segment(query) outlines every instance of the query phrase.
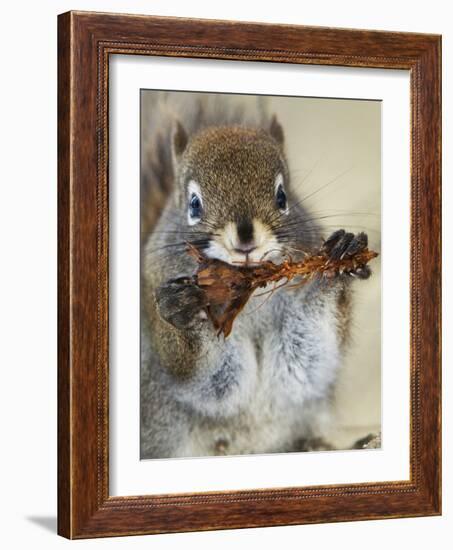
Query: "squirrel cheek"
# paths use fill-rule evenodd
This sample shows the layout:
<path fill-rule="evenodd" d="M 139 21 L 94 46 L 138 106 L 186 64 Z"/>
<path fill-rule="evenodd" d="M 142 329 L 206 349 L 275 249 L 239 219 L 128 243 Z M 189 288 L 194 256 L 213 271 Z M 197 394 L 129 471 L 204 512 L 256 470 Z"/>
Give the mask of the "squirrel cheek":
<path fill-rule="evenodd" d="M 272 245 L 273 247 L 276 243 L 276 239 L 274 234 L 272 230 L 265 224 L 259 220 L 254 220 L 254 228 L 255 240 L 258 247 L 266 247 Z"/>
<path fill-rule="evenodd" d="M 230 222 L 226 224 L 221 233 L 223 242 L 224 242 L 226 248 L 230 250 L 235 248 L 235 244 L 237 239 L 237 234 L 236 223 Z"/>

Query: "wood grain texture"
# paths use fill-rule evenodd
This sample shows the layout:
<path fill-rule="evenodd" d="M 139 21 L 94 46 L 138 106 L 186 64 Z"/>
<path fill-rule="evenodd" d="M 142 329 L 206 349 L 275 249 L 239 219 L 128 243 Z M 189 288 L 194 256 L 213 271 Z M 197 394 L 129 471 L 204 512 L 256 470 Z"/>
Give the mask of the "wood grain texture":
<path fill-rule="evenodd" d="M 58 421 L 58 532 L 65 537 L 75 538 L 308 523 L 440 514 L 440 394 L 440 268 L 441 137 L 440 132 L 440 36 L 400 33 L 140 16 L 71 12 L 59 16 L 58 189 L 59 312 Z M 411 424 L 411 481 L 190 494 L 125 497 L 110 497 L 108 487 L 108 62 L 110 54 L 133 54 L 280 62 L 410 70 L 411 80 Z"/>
<path fill-rule="evenodd" d="M 70 436 L 71 432 L 70 415 L 70 296 L 69 271 L 70 253 L 69 247 L 70 219 L 70 186 L 70 85 L 69 42 L 67 38 L 70 32 L 70 18 L 68 14 L 60 18 L 58 30 L 58 532 L 70 535 L 71 496 L 70 491 Z"/>

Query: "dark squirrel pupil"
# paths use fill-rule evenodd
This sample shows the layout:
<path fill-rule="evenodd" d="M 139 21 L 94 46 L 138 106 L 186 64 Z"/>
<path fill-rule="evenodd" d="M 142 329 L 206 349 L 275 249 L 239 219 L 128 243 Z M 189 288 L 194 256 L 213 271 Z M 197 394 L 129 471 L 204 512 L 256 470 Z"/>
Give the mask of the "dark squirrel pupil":
<path fill-rule="evenodd" d="M 287 200 L 286 195 L 281 185 L 278 188 L 276 198 L 277 207 L 280 209 L 284 209 L 286 208 Z"/>
<path fill-rule="evenodd" d="M 197 195 L 193 194 L 191 197 L 190 202 L 190 213 L 191 217 L 200 217 L 201 213 L 201 203 L 200 199 Z"/>

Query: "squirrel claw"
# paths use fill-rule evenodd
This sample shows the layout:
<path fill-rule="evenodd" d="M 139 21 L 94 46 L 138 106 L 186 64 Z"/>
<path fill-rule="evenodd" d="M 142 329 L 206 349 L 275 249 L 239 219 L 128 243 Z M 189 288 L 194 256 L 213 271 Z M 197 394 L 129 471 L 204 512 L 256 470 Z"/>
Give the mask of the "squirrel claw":
<path fill-rule="evenodd" d="M 360 232 L 355 235 L 353 233 L 347 232 L 343 229 L 339 229 L 333 233 L 323 244 L 322 251 L 326 253 L 331 262 L 339 261 L 345 258 L 351 257 L 366 249 L 368 245 L 368 238 L 365 232 Z M 362 266 L 358 266 L 352 270 L 344 271 L 344 275 L 347 275 L 361 279 L 367 279 L 371 274 L 371 269 L 366 265 Z"/>
<path fill-rule="evenodd" d="M 155 296 L 159 312 L 162 318 L 169 323 L 180 330 L 190 328 L 199 323 L 204 321 L 200 313 L 207 305 L 205 294 L 199 287 L 195 285 L 192 278 L 188 277 L 178 277 L 180 278 L 171 279 L 156 289 Z"/>

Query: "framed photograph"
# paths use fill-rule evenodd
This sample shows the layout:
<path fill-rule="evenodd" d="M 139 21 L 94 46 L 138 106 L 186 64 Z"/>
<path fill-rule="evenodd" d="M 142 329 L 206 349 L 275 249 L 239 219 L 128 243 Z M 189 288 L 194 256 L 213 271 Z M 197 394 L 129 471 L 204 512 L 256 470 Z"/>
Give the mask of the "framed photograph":
<path fill-rule="evenodd" d="M 435 35 L 78 12 L 59 15 L 58 148 L 59 347 L 58 356 L 58 532 L 67 538 L 80 538 L 433 515 L 441 514 L 440 245 L 441 179 L 441 38 Z"/>

